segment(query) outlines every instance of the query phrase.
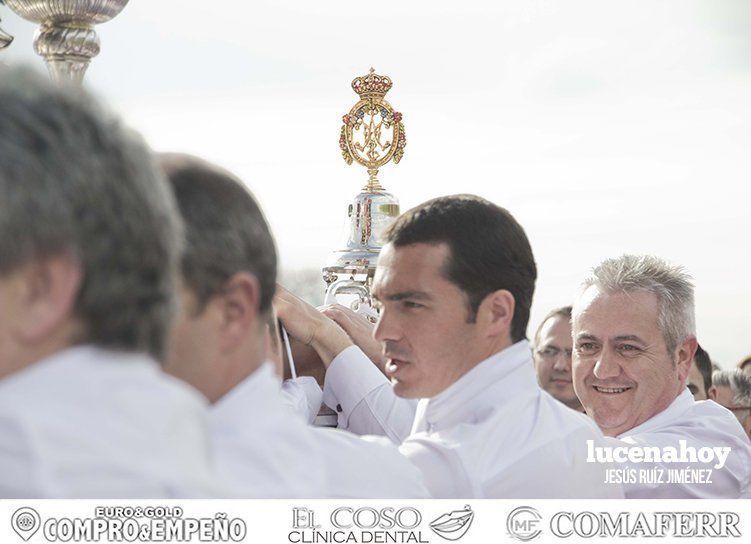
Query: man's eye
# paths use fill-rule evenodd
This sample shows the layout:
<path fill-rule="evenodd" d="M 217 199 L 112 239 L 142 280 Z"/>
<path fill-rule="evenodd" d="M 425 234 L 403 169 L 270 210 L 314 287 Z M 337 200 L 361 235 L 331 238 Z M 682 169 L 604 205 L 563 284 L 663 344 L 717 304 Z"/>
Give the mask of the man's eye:
<path fill-rule="evenodd" d="M 634 354 L 639 352 L 641 350 L 636 346 L 635 346 L 627 344 L 624 344 L 617 347 L 618 351 L 625 354 Z"/>
<path fill-rule="evenodd" d="M 412 309 L 421 308 L 424 306 L 423 305 L 412 301 L 406 300 L 401 302 L 405 308 Z"/>
<path fill-rule="evenodd" d="M 597 349 L 597 345 L 592 342 L 582 342 L 577 347 L 577 351 L 584 354 L 591 353 L 595 352 Z"/>

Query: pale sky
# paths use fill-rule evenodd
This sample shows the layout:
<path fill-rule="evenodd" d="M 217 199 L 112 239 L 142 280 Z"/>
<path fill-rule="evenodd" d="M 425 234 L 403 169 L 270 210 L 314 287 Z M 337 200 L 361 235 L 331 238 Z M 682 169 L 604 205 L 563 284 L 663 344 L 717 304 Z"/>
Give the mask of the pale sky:
<path fill-rule="evenodd" d="M 627 252 L 656 254 L 685 266 L 696 280 L 698 337 L 715 361 L 729 367 L 751 352 L 751 3 L 747 0 L 610 1 L 606 0 L 455 2 L 382 1 L 378 3 L 285 1 L 132 0 L 119 17 L 98 28 L 103 48 L 87 74 L 87 85 L 117 109 L 158 150 L 188 151 L 213 160 L 237 173 L 258 197 L 274 230 L 284 269 L 319 268 L 340 242 L 346 206 L 367 179 L 363 167 L 345 165 L 337 148 L 341 117 L 357 100 L 349 82 L 372 67 L 395 82 L 387 98 L 403 114 L 408 142 L 402 163 L 382 168 L 380 182 L 400 199 L 403 210 L 435 196 L 463 192 L 477 193 L 509 209 L 527 230 L 538 264 L 539 276 L 529 333 L 550 308 L 571 302 L 586 272 L 603 259 Z M 33 25 L 0 7 L 1 27 L 17 38 L 0 60 L 43 63 L 32 51 Z"/>

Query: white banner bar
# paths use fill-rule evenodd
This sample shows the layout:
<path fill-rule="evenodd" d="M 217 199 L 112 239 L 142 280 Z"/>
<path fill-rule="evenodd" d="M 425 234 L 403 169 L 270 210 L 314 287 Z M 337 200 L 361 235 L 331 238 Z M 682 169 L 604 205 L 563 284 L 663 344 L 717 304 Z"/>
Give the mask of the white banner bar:
<path fill-rule="evenodd" d="M 622 539 L 637 543 L 646 538 L 658 538 L 660 542 L 719 541 L 748 542 L 751 535 L 751 501 L 641 500 L 620 501 L 552 500 L 418 500 L 411 501 L 283 500 L 106 500 L 0 500 L 0 543 L 5 544 L 76 542 L 201 543 L 210 542 L 280 544 L 433 544 L 451 542 L 467 544 L 578 542 L 610 542 Z"/>

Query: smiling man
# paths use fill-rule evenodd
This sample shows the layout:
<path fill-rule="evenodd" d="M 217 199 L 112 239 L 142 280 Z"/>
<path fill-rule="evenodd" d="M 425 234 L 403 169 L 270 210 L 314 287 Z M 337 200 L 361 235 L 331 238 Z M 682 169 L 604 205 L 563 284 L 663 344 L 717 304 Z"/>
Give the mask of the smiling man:
<path fill-rule="evenodd" d="M 573 387 L 571 365 L 572 357 L 571 306 L 565 306 L 551 311 L 542 321 L 535 335 L 534 356 L 535 368 L 540 386 L 555 398 L 570 408 L 579 411 L 584 411 Z"/>
<path fill-rule="evenodd" d="M 673 266 L 655 257 L 627 255 L 602 262 L 584 283 L 582 293 L 573 308 L 574 353 L 573 372 L 575 390 L 585 409 L 606 435 L 627 443 L 643 446 L 678 447 L 681 440 L 694 447 L 730 447 L 731 452 L 724 467 L 714 470 L 710 483 L 625 482 L 626 496 L 640 498 L 733 498 L 749 495 L 751 448 L 742 428 L 730 412 L 710 401 L 695 402 L 685 383 L 696 347 L 693 285 L 682 268 Z M 673 468 L 704 469 L 703 462 L 689 465 L 660 465 L 665 470 Z"/>
<path fill-rule="evenodd" d="M 387 379 L 356 346 L 338 343 L 343 331 L 320 313 L 289 308 L 295 302 L 285 298 L 280 316 L 290 332 L 316 348 L 327 367 L 325 390 L 327 401 L 347 415 L 359 410 L 358 421 L 370 415 L 377 425 L 388 428 L 394 413 L 410 413 L 409 399 L 419 399 L 411 433 L 401 444 L 400 451 L 421 469 L 428 489 L 435 498 L 621 497 L 621 488 L 604 485 L 606 467 L 586 462 L 587 442 L 602 443 L 604 438 L 589 417 L 573 412 L 542 391 L 537 383 L 526 332 L 536 277 L 536 265 L 524 230 L 508 211 L 476 196 L 461 195 L 433 199 L 401 215 L 387 233 L 387 242 L 380 255 L 371 293 L 380 307 L 380 317 L 374 332 L 387 360 L 384 369 L 394 388 L 390 390 Z"/>

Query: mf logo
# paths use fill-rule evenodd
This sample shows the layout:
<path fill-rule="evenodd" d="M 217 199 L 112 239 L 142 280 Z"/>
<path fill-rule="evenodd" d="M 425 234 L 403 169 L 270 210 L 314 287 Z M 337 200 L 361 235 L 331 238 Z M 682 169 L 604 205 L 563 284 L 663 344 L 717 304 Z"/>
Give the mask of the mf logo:
<path fill-rule="evenodd" d="M 540 535 L 541 531 L 540 526 L 542 517 L 536 509 L 526 506 L 515 508 L 508 516 L 506 525 L 509 536 L 524 542 L 530 541 Z"/>

